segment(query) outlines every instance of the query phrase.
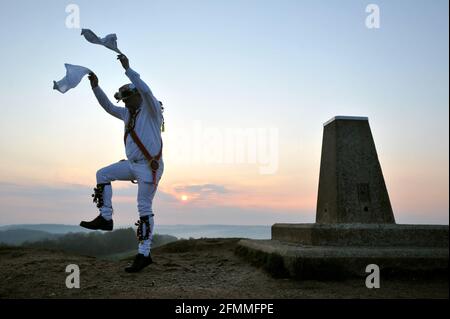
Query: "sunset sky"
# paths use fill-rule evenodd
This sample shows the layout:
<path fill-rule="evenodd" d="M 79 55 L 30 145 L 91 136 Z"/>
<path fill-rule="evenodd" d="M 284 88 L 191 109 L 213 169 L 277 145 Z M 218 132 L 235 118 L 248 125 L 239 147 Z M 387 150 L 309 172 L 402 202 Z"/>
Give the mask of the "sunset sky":
<path fill-rule="evenodd" d="M 80 220 L 93 218 L 98 214 L 90 199 L 97 169 L 125 158 L 122 122 L 108 115 L 98 104 L 86 79 L 76 88 L 64 94 L 54 91 L 52 81 L 61 79 L 65 75 L 64 62 L 86 66 L 97 73 L 101 86 L 111 99 L 118 87 L 128 82 L 114 52 L 85 41 L 78 28 L 68 28 L 66 6 L 73 3 L 80 8 L 80 28 L 90 28 L 100 36 L 116 32 L 119 47 L 129 58 L 131 67 L 139 72 L 165 106 L 166 131 L 163 135 L 165 172 L 154 202 L 155 222 L 161 224 L 254 224 L 269 225 L 276 222 L 314 222 L 319 173 L 323 123 L 336 115 L 368 116 L 397 223 L 449 224 L 449 46 L 448 1 L 386 1 L 290 0 L 82 1 L 2 1 L 0 36 L 2 40 L 0 85 L 2 96 L 0 124 L 0 225 L 19 223 L 55 223 L 78 224 Z M 115 182 L 113 188 L 114 220 L 119 225 L 131 224 L 137 217 L 136 198 L 137 187 L 129 182 Z M 380 9 L 380 29 L 366 28 L 366 5 L 376 3 Z"/>

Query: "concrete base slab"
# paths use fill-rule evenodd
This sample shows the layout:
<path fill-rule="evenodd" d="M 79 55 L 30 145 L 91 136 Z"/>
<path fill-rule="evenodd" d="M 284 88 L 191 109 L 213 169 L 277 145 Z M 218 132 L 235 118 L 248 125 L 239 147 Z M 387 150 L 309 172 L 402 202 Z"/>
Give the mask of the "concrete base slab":
<path fill-rule="evenodd" d="M 412 225 L 390 224 L 359 224 L 355 223 L 349 224 L 283 224 L 279 223 L 272 226 L 272 239 L 281 241 L 301 244 L 305 245 L 324 246 L 359 246 L 382 247 L 448 247 L 449 235 L 449 225 Z"/>
<path fill-rule="evenodd" d="M 255 264 L 259 264 L 274 276 L 293 277 L 300 279 L 333 279 L 357 276 L 364 277 L 368 275 L 365 271 L 367 264 L 378 264 L 382 275 L 425 275 L 443 273 L 447 273 L 449 252 L 448 248 L 412 247 L 361 247 L 313 246 L 288 243 L 275 240 L 241 240 L 236 251 L 237 254 L 242 256 Z"/>

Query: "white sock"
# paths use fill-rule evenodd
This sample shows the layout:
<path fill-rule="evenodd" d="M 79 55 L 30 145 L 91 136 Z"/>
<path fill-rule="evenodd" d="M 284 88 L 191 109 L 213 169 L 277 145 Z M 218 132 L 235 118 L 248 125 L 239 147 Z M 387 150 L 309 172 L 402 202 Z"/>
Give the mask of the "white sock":
<path fill-rule="evenodd" d="M 150 238 L 141 242 L 139 242 L 138 249 L 139 253 L 144 255 L 145 257 L 149 256 L 151 248 L 153 233 L 154 224 L 154 220 L 153 216 L 150 216 L 149 218 L 150 234 Z M 144 223 L 142 231 L 144 235 L 146 232 L 146 227 Z"/>
<path fill-rule="evenodd" d="M 138 249 L 139 253 L 144 255 L 146 258 L 150 253 L 151 243 L 151 239 L 147 239 L 139 243 Z"/>
<path fill-rule="evenodd" d="M 102 211 L 101 212 L 101 216 L 105 219 L 109 221 L 110 220 L 112 220 L 112 211 L 108 210 L 104 210 Z"/>

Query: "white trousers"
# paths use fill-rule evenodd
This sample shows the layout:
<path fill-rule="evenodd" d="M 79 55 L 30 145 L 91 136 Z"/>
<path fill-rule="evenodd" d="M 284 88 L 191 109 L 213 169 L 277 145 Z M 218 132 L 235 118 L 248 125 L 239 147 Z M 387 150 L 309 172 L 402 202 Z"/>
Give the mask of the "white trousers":
<path fill-rule="evenodd" d="M 123 160 L 98 170 L 96 176 L 97 184 L 109 183 L 113 181 L 129 181 L 136 180 L 138 184 L 137 206 L 140 217 L 149 216 L 150 230 L 150 235 L 149 239 L 139 243 L 139 252 L 147 256 L 150 252 L 153 235 L 154 221 L 152 206 L 153 199 L 156 193 L 157 185 L 154 185 L 149 177 L 151 173 L 151 171 L 146 161 L 139 163 L 133 163 L 128 160 Z M 113 208 L 112 205 L 112 189 L 111 185 L 105 185 L 103 193 L 103 205 L 100 209 L 100 213 L 104 218 L 109 220 L 112 219 Z M 160 167 L 157 178 L 157 184 L 162 174 L 163 167 Z"/>

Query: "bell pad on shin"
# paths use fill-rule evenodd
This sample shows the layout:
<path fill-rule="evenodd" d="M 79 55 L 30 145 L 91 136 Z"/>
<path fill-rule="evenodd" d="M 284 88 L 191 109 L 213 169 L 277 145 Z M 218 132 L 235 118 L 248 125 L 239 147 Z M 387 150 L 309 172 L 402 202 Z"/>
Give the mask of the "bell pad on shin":
<path fill-rule="evenodd" d="M 103 195 L 105 186 L 110 185 L 112 184 L 110 183 L 99 183 L 101 184 L 97 184 L 96 188 L 94 188 L 94 192 L 91 196 L 93 197 L 93 202 L 96 203 L 97 208 L 101 208 L 103 205 L 104 204 L 103 199 Z"/>
<path fill-rule="evenodd" d="M 151 231 L 149 217 L 151 216 L 142 216 L 134 225 L 138 226 L 136 234 L 137 236 L 138 241 L 141 242 L 149 239 Z"/>

